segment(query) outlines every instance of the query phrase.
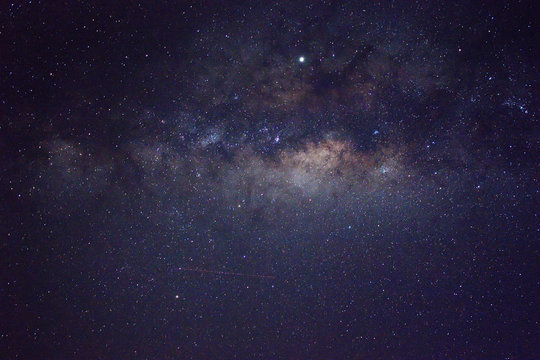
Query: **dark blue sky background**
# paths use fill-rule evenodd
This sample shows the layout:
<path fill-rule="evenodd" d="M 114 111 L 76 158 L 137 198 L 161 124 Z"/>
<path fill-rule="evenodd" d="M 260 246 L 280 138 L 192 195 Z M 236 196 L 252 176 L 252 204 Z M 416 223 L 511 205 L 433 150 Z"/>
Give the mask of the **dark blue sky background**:
<path fill-rule="evenodd" d="M 539 353 L 538 342 L 538 42 L 535 2 L 304 2 L 127 2 L 19 1 L 0 5 L 0 303 L 0 357 L 10 359 L 533 359 Z"/>

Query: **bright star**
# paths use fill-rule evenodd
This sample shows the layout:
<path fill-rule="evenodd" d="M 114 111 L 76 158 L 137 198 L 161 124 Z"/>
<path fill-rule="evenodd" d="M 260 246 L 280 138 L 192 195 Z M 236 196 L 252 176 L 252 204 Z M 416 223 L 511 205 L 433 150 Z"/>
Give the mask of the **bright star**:
<path fill-rule="evenodd" d="M 299 62 L 303 63 L 305 61 L 305 57 L 301 56 L 300 56 L 298 60 L 299 60 Z"/>

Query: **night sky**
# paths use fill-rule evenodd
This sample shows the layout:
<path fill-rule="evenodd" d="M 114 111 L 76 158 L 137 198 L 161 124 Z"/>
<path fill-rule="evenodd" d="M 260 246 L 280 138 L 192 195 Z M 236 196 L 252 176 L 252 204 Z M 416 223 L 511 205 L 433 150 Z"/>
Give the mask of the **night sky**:
<path fill-rule="evenodd" d="M 539 155 L 539 36 L 536 21 L 540 8 L 532 2 L 456 1 L 347 1 L 337 2 L 155 1 L 4 1 L 0 3 L 0 359 L 536 359 L 540 356 Z"/>

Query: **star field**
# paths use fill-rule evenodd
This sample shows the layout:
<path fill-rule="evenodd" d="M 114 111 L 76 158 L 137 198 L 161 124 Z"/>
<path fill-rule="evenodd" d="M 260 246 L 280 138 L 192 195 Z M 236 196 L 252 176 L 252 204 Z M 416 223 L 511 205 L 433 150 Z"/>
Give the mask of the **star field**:
<path fill-rule="evenodd" d="M 83 2 L 23 1 L 0 4 L 0 235 L 0 358 L 14 359 L 532 359 L 539 354 L 538 185 L 538 38 L 534 2 L 284 2 Z"/>

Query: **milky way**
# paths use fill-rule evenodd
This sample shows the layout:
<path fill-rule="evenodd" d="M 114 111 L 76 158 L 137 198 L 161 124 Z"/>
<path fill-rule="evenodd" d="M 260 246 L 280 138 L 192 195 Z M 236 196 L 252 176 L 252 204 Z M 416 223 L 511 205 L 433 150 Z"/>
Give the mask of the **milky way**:
<path fill-rule="evenodd" d="M 34 2 L 6 4 L 0 18 L 2 39 L 0 151 L 1 218 L 0 349 L 3 358 L 98 359 L 140 358 L 149 359 L 526 359 L 538 354 L 538 150 L 538 89 L 535 4 L 517 4 L 350 2 L 207 3 L 157 2 L 62 4 Z"/>

